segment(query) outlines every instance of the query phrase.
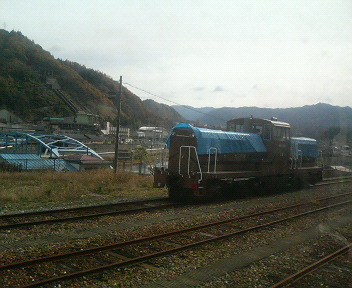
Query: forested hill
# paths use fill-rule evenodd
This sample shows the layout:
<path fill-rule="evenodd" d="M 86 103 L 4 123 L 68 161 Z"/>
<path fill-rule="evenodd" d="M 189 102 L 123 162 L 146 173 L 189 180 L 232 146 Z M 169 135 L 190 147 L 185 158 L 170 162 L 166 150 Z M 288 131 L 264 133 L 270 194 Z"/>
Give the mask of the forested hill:
<path fill-rule="evenodd" d="M 0 28 L 0 109 L 5 108 L 12 111 L 20 117 L 28 121 L 37 121 L 46 116 L 57 117 L 72 115 L 71 109 L 53 92 L 53 86 L 47 84 L 48 77 L 56 80 L 59 87 L 66 97 L 71 101 L 82 111 L 102 116 L 106 120 L 113 120 L 116 116 L 116 107 L 114 103 L 114 98 L 119 89 L 119 83 L 103 73 L 86 67 L 77 63 L 66 60 L 55 59 L 51 54 L 19 32 L 13 31 L 9 32 Z M 149 108 L 142 100 L 123 86 L 122 107 L 121 124 L 136 127 L 140 125 L 158 125 L 171 126 L 173 121 L 172 117 L 162 118 Z"/>

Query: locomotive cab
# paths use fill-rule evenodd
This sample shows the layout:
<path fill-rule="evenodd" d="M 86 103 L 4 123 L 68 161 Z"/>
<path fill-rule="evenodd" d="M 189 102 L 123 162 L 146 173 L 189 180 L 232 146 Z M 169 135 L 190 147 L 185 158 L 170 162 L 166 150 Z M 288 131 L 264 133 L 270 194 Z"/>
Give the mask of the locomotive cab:
<path fill-rule="evenodd" d="M 271 141 L 289 141 L 291 137 L 290 132 L 290 124 L 283 122 L 277 121 L 276 117 L 271 119 L 271 120 L 255 118 L 242 118 L 229 120 L 227 123 L 227 130 L 229 131 L 250 133 L 254 133 L 259 134 L 266 143 L 268 143 Z"/>
<path fill-rule="evenodd" d="M 291 152 L 291 141 L 290 124 L 283 122 L 277 121 L 277 119 L 273 118 L 270 120 L 266 119 L 262 119 L 250 117 L 251 118 L 242 118 L 229 120 L 227 123 L 227 130 L 230 131 L 250 133 L 254 133 L 260 135 L 267 149 L 267 159 L 270 159 L 271 162 L 276 164 L 274 169 L 279 170 L 284 169 L 289 167 L 290 163 L 289 161 Z"/>

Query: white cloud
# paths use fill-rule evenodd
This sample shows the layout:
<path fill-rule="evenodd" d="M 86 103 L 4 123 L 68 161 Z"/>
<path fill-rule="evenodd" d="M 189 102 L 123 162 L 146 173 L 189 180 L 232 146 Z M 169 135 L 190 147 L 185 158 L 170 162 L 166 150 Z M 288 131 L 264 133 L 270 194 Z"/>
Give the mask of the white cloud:
<path fill-rule="evenodd" d="M 351 20 L 352 2 L 347 0 L 317 0 L 307 1 L 289 0 L 285 1 L 267 0 L 214 1 L 204 0 L 163 1 L 149 0 L 140 1 L 96 0 L 0 0 L 0 23 L 6 23 L 8 30 L 19 30 L 25 35 L 59 58 L 72 60 L 104 72 L 117 80 L 121 74 L 124 80 L 153 93 L 181 104 L 199 106 L 199 96 L 203 106 L 249 106 L 287 107 L 316 103 L 323 99 L 335 105 L 352 106 L 351 88 L 352 62 L 352 29 Z M 144 92 L 134 90 L 141 98 L 154 98 Z M 222 91 L 214 97 L 214 89 Z"/>

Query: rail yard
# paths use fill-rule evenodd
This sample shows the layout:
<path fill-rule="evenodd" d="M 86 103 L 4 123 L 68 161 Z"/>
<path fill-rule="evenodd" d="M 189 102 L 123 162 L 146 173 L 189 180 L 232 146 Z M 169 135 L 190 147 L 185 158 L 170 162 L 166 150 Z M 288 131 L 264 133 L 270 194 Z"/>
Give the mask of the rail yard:
<path fill-rule="evenodd" d="M 348 245 L 352 237 L 350 178 L 346 178 L 330 179 L 299 190 L 280 193 L 270 193 L 264 197 L 254 196 L 200 204 L 173 204 L 161 199 L 127 202 L 104 207 L 96 205 L 85 207 L 72 208 L 67 211 L 43 211 L 30 215 L 22 213 L 3 213 L 0 244 L 1 248 L 0 287 L 272 287 L 283 287 L 280 282 L 340 249 Z M 293 287 L 331 287 L 332 283 L 337 287 L 347 287 L 352 268 L 350 254 L 344 254 L 308 275 L 289 284 Z M 20 225 L 21 217 L 25 217 L 28 224 Z M 50 222 L 53 218 L 64 220 Z M 49 222 L 44 223 L 45 217 Z"/>

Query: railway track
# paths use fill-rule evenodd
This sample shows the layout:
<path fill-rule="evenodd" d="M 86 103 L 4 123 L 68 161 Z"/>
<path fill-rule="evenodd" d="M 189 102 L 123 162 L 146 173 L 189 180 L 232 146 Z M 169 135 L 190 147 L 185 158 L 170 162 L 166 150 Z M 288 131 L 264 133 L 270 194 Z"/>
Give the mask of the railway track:
<path fill-rule="evenodd" d="M 339 184 L 343 183 L 352 182 L 352 176 L 345 176 L 341 177 L 334 177 L 322 179 L 324 180 L 320 182 L 316 184 L 314 185 L 316 186 L 322 186 L 326 185 Z"/>
<path fill-rule="evenodd" d="M 307 276 L 309 274 L 323 266 L 325 264 L 339 257 L 348 253 L 352 248 L 352 244 L 349 244 L 342 248 L 317 261 L 306 267 L 294 274 L 293 274 L 277 283 L 271 286 L 270 288 L 278 288 L 290 286 L 291 284 L 296 282 Z"/>
<path fill-rule="evenodd" d="M 9 282 L 3 284 L 13 287 L 35 287 L 101 272 L 108 269 L 137 264 L 159 257 L 231 237 L 281 224 L 297 218 L 324 211 L 352 203 L 351 193 L 347 193 L 302 203 L 233 218 L 172 231 L 108 245 L 92 248 L 19 262 L 6 264 L 0 267 L 0 279 L 5 279 Z"/>
<path fill-rule="evenodd" d="M 179 206 L 183 205 L 181 204 L 172 203 L 166 198 L 157 198 L 159 199 L 133 201 L 110 204 L 96 205 L 86 206 L 67 208 L 26 212 L 5 214 L 0 214 L 0 231 L 2 230 L 15 228 L 26 227 L 37 225 L 58 223 L 63 222 L 69 222 L 105 216 L 131 214 L 140 212 L 157 210 Z M 325 180 L 315 185 L 316 186 L 329 185 L 343 183 L 352 181 L 352 177 L 345 176 L 347 177 L 340 177 L 324 179 Z"/>
<path fill-rule="evenodd" d="M 2 214 L 0 216 L 0 230 L 44 224 L 52 224 L 56 223 L 74 221 L 99 217 L 113 215 L 118 215 L 135 213 L 147 211 L 159 210 L 161 209 L 174 207 L 178 204 L 172 203 L 165 198 L 160 198 L 158 199 L 122 202 L 110 204 L 97 205 L 58 209 L 18 213 Z"/>

